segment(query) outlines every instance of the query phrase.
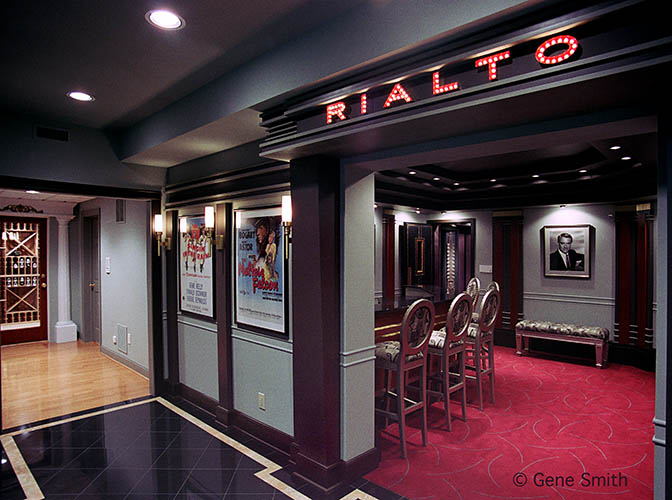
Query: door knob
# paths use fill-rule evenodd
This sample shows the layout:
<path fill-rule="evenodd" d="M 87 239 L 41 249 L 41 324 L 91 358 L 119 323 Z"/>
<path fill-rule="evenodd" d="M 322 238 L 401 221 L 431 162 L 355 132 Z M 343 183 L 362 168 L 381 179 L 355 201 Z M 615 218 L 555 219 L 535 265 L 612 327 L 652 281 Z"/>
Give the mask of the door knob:
<path fill-rule="evenodd" d="M 43 283 L 41 284 L 42 288 L 47 288 L 47 284 L 45 283 Z"/>
<path fill-rule="evenodd" d="M 89 286 L 92 290 L 95 286 L 95 283 L 89 283 Z"/>

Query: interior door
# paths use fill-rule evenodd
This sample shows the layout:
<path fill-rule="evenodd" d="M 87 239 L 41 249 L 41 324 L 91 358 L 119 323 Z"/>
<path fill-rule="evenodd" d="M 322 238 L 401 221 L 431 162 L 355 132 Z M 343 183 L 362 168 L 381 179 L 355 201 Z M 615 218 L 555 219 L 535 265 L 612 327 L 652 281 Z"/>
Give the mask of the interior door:
<path fill-rule="evenodd" d="M 3 345 L 42 340 L 47 340 L 46 256 L 44 252 L 46 245 L 46 220 L 38 218 L 0 217 L 0 226 L 2 230 L 2 267 L 0 277 L 3 281 L 2 294 L 2 316 L 0 325 Z"/>
<path fill-rule="evenodd" d="M 83 271 L 82 275 L 83 313 L 83 327 L 82 338 L 87 342 L 92 341 L 100 343 L 101 336 L 100 291 L 100 260 L 99 215 L 94 216 L 84 216 L 82 220 L 82 257 Z"/>

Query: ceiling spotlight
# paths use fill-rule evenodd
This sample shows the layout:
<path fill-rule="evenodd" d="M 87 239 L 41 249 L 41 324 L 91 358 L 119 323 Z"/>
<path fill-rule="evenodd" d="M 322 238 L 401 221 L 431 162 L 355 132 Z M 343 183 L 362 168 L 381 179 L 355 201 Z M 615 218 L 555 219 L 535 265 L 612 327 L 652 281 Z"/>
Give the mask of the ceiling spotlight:
<path fill-rule="evenodd" d="M 491 180 L 490 178 L 490 182 L 496 182 L 496 179 L 492 178 Z"/>
<path fill-rule="evenodd" d="M 79 91 L 71 91 L 67 93 L 68 94 L 66 95 L 75 100 L 83 102 L 90 102 L 95 100 L 95 98 L 91 95 L 87 93 Z"/>
<path fill-rule="evenodd" d="M 166 30 L 177 30 L 183 28 L 186 24 L 183 18 L 174 13 L 167 10 L 153 10 L 145 13 L 145 19 L 154 26 Z"/>
<path fill-rule="evenodd" d="M 420 209 L 416 209 L 415 212 L 416 214 L 420 214 Z"/>
<path fill-rule="evenodd" d="M 582 169 L 578 171 L 580 172 L 578 173 L 587 173 L 587 169 Z"/>
<path fill-rule="evenodd" d="M 624 156 L 620 159 L 626 161 L 629 160 L 633 159 L 629 156 Z"/>
<path fill-rule="evenodd" d="M 618 150 L 622 147 L 620 146 L 616 145 L 609 148 L 612 150 Z"/>
<path fill-rule="evenodd" d="M 416 175 L 417 172 L 412 170 L 408 172 L 410 176 L 411 175 Z"/>
<path fill-rule="evenodd" d="M 453 184 L 454 186 L 458 186 L 461 184 L 458 182 L 454 182 Z"/>
<path fill-rule="evenodd" d="M 373 209 L 377 209 L 378 207 L 378 205 L 374 203 L 373 207 L 375 208 Z"/>
<path fill-rule="evenodd" d="M 438 181 L 441 179 L 438 177 L 433 177 L 433 181 Z"/>
<path fill-rule="evenodd" d="M 534 174 L 533 173 L 532 178 L 538 178 L 541 176 L 538 174 Z"/>
<path fill-rule="evenodd" d="M 25 192 L 28 194 L 39 194 L 39 191 L 33 190 L 26 190 Z"/>

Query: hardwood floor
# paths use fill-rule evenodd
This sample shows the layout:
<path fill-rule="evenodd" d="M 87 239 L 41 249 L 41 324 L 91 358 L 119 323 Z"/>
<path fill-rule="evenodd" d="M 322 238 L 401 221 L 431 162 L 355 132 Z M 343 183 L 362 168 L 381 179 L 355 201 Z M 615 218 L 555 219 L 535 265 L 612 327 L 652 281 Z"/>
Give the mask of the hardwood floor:
<path fill-rule="evenodd" d="M 101 353 L 96 342 L 85 343 L 81 341 L 57 344 L 44 341 L 30 343 L 2 346 L 2 425 L 3 429 L 130 399 L 149 395 L 149 380 Z"/>

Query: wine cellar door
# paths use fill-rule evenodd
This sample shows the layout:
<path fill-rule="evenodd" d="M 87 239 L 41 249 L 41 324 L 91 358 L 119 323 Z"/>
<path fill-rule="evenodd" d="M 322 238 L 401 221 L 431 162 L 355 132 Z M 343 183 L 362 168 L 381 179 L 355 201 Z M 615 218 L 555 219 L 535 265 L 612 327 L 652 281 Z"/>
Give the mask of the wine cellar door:
<path fill-rule="evenodd" d="M 2 217 L 0 221 L 2 232 L 1 248 L 2 264 L 1 304 L 2 320 L 0 325 L 3 345 L 47 339 L 46 304 L 46 265 L 41 252 L 44 246 L 45 224 L 44 219 L 32 218 L 18 218 Z"/>

